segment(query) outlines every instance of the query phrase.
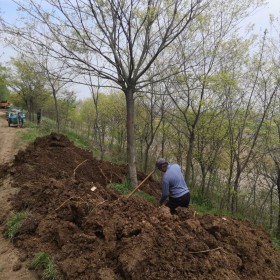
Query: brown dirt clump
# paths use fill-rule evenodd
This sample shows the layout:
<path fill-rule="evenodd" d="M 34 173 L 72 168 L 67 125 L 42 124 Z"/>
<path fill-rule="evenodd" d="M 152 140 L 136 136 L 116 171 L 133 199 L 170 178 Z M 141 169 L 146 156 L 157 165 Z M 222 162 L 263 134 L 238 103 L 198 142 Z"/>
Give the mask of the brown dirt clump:
<path fill-rule="evenodd" d="M 196 215 L 191 209 L 178 209 L 178 215 L 172 216 L 164 209 L 133 196 L 128 199 L 111 188 L 111 184 L 121 182 L 127 175 L 126 166 L 98 160 L 92 157 L 91 152 L 76 147 L 63 135 L 53 133 L 46 137 L 39 138 L 24 151 L 18 153 L 12 166 L 0 169 L 2 175 L 12 175 L 14 179 L 14 186 L 21 189 L 12 199 L 12 204 L 15 211 L 28 210 L 30 214 L 14 241 L 14 245 L 25 253 L 25 258 L 32 259 L 37 252 L 47 252 L 53 258 L 59 275 L 66 279 L 195 279 L 199 280 L 208 279 L 255 279 L 280 279 L 280 253 L 275 250 L 267 233 L 260 227 L 254 226 L 248 222 L 226 217 Z M 158 201 L 160 194 L 160 185 L 150 177 L 143 188 L 146 192 L 155 195 Z M 139 172 L 139 182 L 147 176 Z"/>

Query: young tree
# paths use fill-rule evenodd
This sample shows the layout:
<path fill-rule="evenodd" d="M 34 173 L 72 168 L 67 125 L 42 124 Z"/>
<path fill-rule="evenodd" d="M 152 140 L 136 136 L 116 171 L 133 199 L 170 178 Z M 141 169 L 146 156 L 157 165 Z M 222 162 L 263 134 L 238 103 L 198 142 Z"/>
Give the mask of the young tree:
<path fill-rule="evenodd" d="M 158 85 L 151 84 L 150 89 L 150 94 L 146 94 L 144 98 L 139 99 L 137 103 L 137 116 L 136 120 L 137 126 L 137 135 L 139 139 L 141 150 L 140 155 L 141 153 L 141 157 L 143 164 L 143 168 L 144 172 L 147 172 L 148 168 L 150 150 L 155 139 L 162 122 L 165 113 L 162 109 L 167 98 L 165 95 L 161 96 L 155 95 L 154 88 Z"/>
<path fill-rule="evenodd" d="M 45 76 L 47 85 L 50 89 L 54 102 L 56 121 L 57 132 L 59 133 L 61 129 L 61 123 L 60 123 L 62 116 L 60 115 L 60 111 L 58 103 L 60 99 L 65 99 L 72 100 L 75 95 L 72 91 L 66 89 L 71 85 L 69 82 L 73 77 L 75 75 L 72 71 L 68 69 L 67 65 L 64 60 L 54 60 L 49 53 L 49 50 L 44 47 L 37 46 L 34 50 L 31 45 L 29 48 L 32 59 L 38 64 Z"/>

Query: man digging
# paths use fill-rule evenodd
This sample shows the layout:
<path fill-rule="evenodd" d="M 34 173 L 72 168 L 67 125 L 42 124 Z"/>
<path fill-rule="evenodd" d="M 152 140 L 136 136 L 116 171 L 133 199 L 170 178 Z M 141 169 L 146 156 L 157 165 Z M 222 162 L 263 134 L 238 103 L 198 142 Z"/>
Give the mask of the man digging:
<path fill-rule="evenodd" d="M 168 201 L 165 205 L 170 208 L 170 214 L 176 214 L 176 207 L 183 207 L 188 208 L 190 200 L 190 193 L 186 183 L 183 176 L 180 166 L 177 164 L 172 164 L 167 162 L 164 158 L 161 158 L 156 161 L 156 168 L 162 172 L 163 172 L 162 185 L 162 194 L 161 198 L 159 202 L 161 207 L 168 197 L 170 197 Z"/>

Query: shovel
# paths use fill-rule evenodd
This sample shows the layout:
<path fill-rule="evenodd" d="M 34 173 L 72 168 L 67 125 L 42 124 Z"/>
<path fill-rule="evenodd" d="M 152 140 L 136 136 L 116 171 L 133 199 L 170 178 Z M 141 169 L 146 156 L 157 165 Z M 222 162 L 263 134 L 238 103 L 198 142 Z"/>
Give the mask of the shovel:
<path fill-rule="evenodd" d="M 138 190 L 139 190 L 140 187 L 144 184 L 147 179 L 151 177 L 151 175 L 157 170 L 155 169 L 148 175 L 147 176 L 133 191 L 126 197 L 128 198 Z"/>

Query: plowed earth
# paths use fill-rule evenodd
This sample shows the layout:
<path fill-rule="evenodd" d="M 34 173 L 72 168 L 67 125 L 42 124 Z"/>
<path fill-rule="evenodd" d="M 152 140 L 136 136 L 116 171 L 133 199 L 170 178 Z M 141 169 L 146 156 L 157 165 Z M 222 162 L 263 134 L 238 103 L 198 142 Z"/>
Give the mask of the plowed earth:
<path fill-rule="evenodd" d="M 13 187 L 19 188 L 19 192 L 11 197 L 12 206 L 14 211 L 28 210 L 30 214 L 24 223 L 14 241 L 14 246 L 22 252 L 24 260 L 31 260 L 36 252 L 48 252 L 53 259 L 60 279 L 100 279 L 104 280 L 121 279 L 206 279 L 229 280 L 240 279 L 269 280 L 280 279 L 280 253 L 273 248 L 270 238 L 261 227 L 254 226 L 248 222 L 226 217 L 196 215 L 192 209 L 179 209 L 178 215 L 171 216 L 163 209 L 134 196 L 128 198 L 112 189 L 112 184 L 123 180 L 127 175 L 125 165 L 117 165 L 93 158 L 90 152 L 76 147 L 63 135 L 53 133 L 47 137 L 39 138 L 31 145 L 17 154 L 12 165 L 2 165 L 0 169 L 1 177 L 13 176 Z M 151 178 L 145 183 L 143 190 L 155 196 L 158 200 L 160 196 L 160 185 Z M 138 173 L 138 181 L 144 180 L 146 174 Z"/>

